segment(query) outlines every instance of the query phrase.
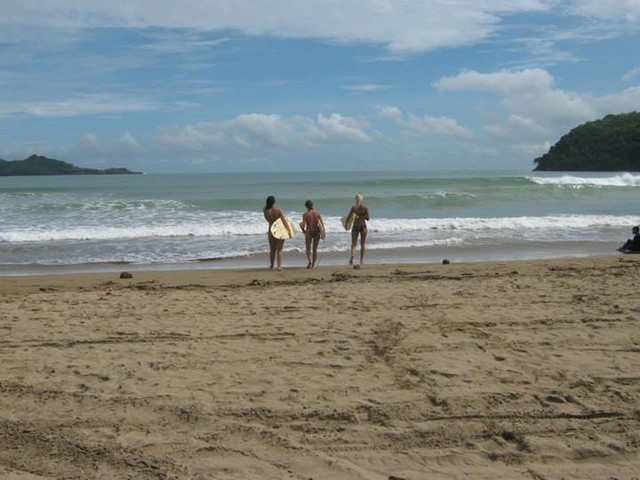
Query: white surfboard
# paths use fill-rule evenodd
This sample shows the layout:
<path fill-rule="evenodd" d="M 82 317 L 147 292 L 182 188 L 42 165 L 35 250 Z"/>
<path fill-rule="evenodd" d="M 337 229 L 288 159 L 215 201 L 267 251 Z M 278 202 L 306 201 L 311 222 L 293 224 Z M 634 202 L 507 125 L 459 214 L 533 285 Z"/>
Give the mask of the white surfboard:
<path fill-rule="evenodd" d="M 347 231 L 352 229 L 353 224 L 355 220 L 356 215 L 354 213 L 346 215 L 340 219 L 343 227 Z"/>
<path fill-rule="evenodd" d="M 270 231 L 274 238 L 284 240 L 294 238 L 296 231 L 292 222 L 288 217 L 282 217 L 274 221 L 270 227 Z M 287 223 L 291 231 L 291 235 L 283 222 L 283 218 Z"/>

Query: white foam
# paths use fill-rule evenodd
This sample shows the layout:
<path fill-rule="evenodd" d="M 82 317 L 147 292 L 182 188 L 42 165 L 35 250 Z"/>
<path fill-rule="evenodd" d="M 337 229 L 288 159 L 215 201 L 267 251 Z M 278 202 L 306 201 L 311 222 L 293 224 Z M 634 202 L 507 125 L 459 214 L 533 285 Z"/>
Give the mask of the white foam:
<path fill-rule="evenodd" d="M 534 176 L 526 177 L 531 181 L 540 185 L 550 185 L 573 186 L 579 187 L 582 186 L 593 186 L 604 187 L 608 186 L 619 187 L 640 187 L 640 175 L 634 175 L 630 173 L 624 173 L 608 177 L 587 177 L 566 175 L 558 177 L 542 177 Z"/>
<path fill-rule="evenodd" d="M 263 236 L 266 232 L 266 223 L 262 220 L 246 218 L 240 222 L 225 217 L 206 221 L 201 218 L 196 221 L 189 219 L 173 219 L 164 223 L 115 226 L 116 225 L 86 225 L 82 226 L 68 225 L 41 227 L 31 227 L 27 229 L 7 229 L 0 232 L 0 242 L 29 242 L 111 240 L 180 237 L 229 237 Z M 493 231 L 510 232 L 520 230 L 541 231 L 582 229 L 615 228 L 624 228 L 638 223 L 638 216 L 588 215 L 552 215 L 546 216 L 499 217 L 483 218 L 474 217 L 468 218 L 461 217 L 406 219 L 377 219 L 369 221 L 369 231 L 385 234 L 398 234 L 416 232 L 450 231 L 469 232 Z M 345 235 L 345 239 L 350 238 L 341 225 L 338 217 L 330 217 L 325 220 L 328 235 Z"/>
<path fill-rule="evenodd" d="M 150 225 L 134 227 L 130 226 L 122 227 L 95 226 L 73 227 L 64 227 L 58 230 L 54 229 L 8 230 L 0 233 L 0 241 L 7 242 L 36 242 L 74 240 L 110 240 L 158 237 L 219 236 L 232 236 L 255 235 L 266 232 L 265 227 L 261 228 L 254 225 L 239 225 L 233 224 L 219 225 L 186 224 L 168 225 Z"/>
<path fill-rule="evenodd" d="M 552 215 L 544 216 L 499 217 L 483 218 L 474 217 L 468 218 L 461 217 L 410 219 L 392 219 L 372 220 L 369 224 L 369 228 L 377 232 L 388 233 L 437 230 L 455 230 L 468 231 L 491 230 L 550 229 L 592 228 L 615 227 L 625 227 L 638 223 L 638 216 L 588 215 Z"/>

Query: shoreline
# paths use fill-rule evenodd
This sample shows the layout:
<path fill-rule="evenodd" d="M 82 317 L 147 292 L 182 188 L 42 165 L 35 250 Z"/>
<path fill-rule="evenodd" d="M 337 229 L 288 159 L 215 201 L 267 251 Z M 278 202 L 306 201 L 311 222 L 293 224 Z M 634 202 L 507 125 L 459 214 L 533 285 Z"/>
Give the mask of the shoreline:
<path fill-rule="evenodd" d="M 564 243 L 552 242 L 534 242 L 530 241 L 519 245 L 512 245 L 508 247 L 493 244 L 470 246 L 446 246 L 419 248 L 368 249 L 366 260 L 367 265 L 414 264 L 437 264 L 446 259 L 454 263 L 464 263 L 547 260 L 596 257 L 600 256 L 615 255 L 619 243 L 605 242 L 568 242 Z M 70 274 L 151 271 L 159 272 L 176 271 L 262 269 L 268 267 L 268 252 L 243 257 L 195 259 L 190 261 L 171 263 L 141 264 L 122 262 L 58 265 L 0 265 L 0 279 L 4 277 L 43 275 L 65 275 Z M 348 257 L 348 250 L 339 252 L 325 251 L 319 250 L 319 266 L 341 267 L 346 265 Z M 304 251 L 298 248 L 284 252 L 284 268 L 305 268 L 307 263 Z"/>
<path fill-rule="evenodd" d="M 640 338 L 636 289 L 640 281 L 640 256 L 612 255 L 571 259 L 369 265 L 358 271 L 344 266 L 321 266 L 315 270 L 293 267 L 278 272 L 265 269 L 155 271 L 133 272 L 132 279 L 120 279 L 117 272 L 0 277 L 0 413 L 0 475 L 9 478 L 184 478 L 386 480 L 391 478 L 443 480 L 454 478 L 525 480 L 536 478 L 633 480 L 640 468 L 640 422 L 639 403 Z"/>

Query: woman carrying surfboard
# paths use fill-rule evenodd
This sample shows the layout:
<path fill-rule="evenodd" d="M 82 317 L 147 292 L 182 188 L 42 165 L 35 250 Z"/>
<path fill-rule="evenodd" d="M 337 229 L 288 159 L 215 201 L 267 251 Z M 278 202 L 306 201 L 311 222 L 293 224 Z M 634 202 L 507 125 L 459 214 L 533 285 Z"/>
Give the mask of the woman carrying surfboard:
<path fill-rule="evenodd" d="M 324 238 L 325 230 L 323 220 L 321 214 L 313 208 L 313 203 L 310 199 L 304 203 L 307 210 L 303 215 L 300 227 L 305 236 L 305 240 L 306 254 L 308 262 L 307 269 L 315 268 L 318 255 L 318 245 L 321 238 Z"/>
<path fill-rule="evenodd" d="M 269 225 L 268 235 L 270 251 L 270 269 L 274 269 L 274 262 L 277 264 L 277 270 L 282 270 L 282 263 L 284 240 L 285 236 L 277 235 L 283 238 L 277 238 L 272 231 L 272 226 L 280 219 L 285 228 L 285 231 L 289 233 L 287 238 L 292 238 L 294 234 L 293 229 L 289 222 L 288 222 L 281 209 L 275 206 L 275 196 L 267 196 L 266 203 L 263 213 Z"/>
<path fill-rule="evenodd" d="M 352 240 L 349 264 L 353 265 L 354 258 L 357 246 L 358 238 L 360 236 L 360 260 L 359 265 L 354 265 L 354 268 L 359 268 L 364 265 L 364 259 L 366 247 L 367 227 L 366 221 L 369 221 L 369 211 L 363 202 L 363 196 L 360 194 L 355 194 L 355 205 L 351 207 L 350 211 L 346 217 L 346 224 L 351 224 L 351 234 Z"/>

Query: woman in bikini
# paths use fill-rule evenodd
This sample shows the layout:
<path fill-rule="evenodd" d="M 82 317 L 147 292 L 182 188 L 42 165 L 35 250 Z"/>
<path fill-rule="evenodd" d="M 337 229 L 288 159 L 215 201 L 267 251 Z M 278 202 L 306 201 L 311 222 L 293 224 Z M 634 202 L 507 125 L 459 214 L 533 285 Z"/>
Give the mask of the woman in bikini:
<path fill-rule="evenodd" d="M 313 208 L 313 203 L 310 199 L 304 203 L 307 210 L 303 215 L 300 225 L 302 231 L 305 235 L 305 240 L 306 254 L 308 262 L 307 269 L 314 268 L 316 265 L 319 240 L 324 237 L 325 228 L 321 214 Z"/>
<path fill-rule="evenodd" d="M 269 225 L 268 233 L 268 237 L 270 249 L 270 269 L 274 269 L 274 262 L 276 260 L 277 270 L 282 270 L 282 263 L 284 240 L 275 238 L 271 233 L 271 226 L 278 218 L 284 218 L 284 215 L 281 209 L 275 206 L 275 196 L 269 196 L 266 200 L 266 204 L 263 210 L 264 216 Z M 286 228 L 289 230 L 289 226 L 286 221 L 284 223 Z"/>
<path fill-rule="evenodd" d="M 355 196 L 355 205 L 351 207 L 348 216 L 354 216 L 354 218 L 351 232 L 352 240 L 349 264 L 357 269 L 363 266 L 366 247 L 365 246 L 367 234 L 367 226 L 366 221 L 369 221 L 369 211 L 363 202 L 363 197 L 360 193 Z M 357 246 L 358 237 L 360 237 L 360 261 L 358 265 L 353 265 L 354 258 Z"/>

